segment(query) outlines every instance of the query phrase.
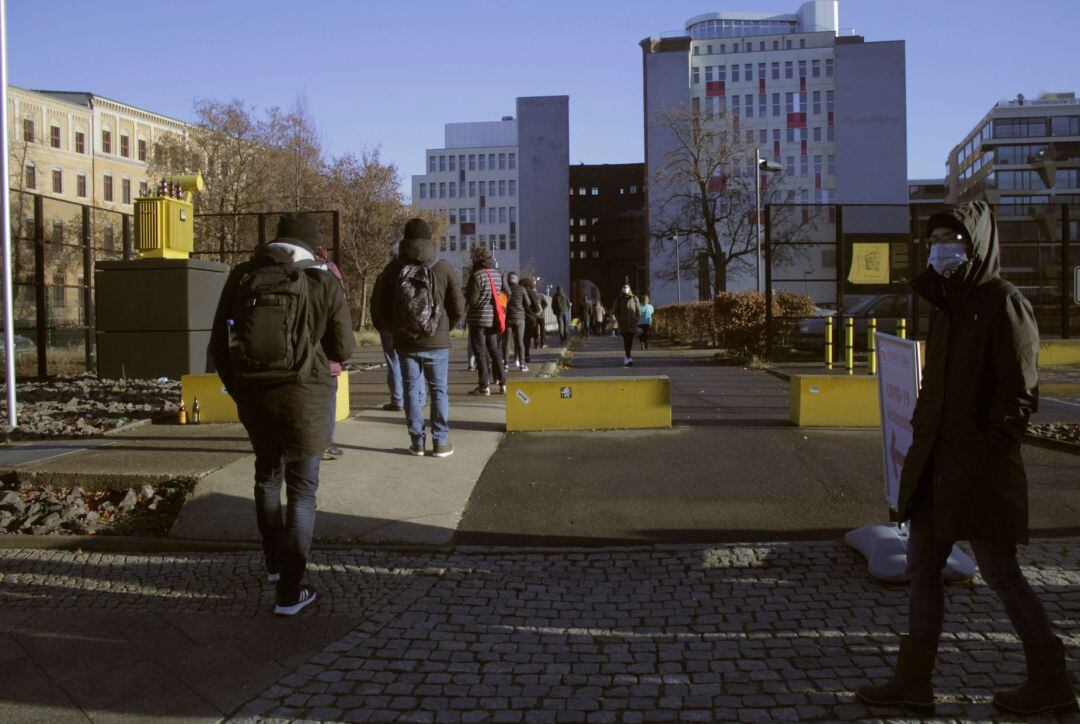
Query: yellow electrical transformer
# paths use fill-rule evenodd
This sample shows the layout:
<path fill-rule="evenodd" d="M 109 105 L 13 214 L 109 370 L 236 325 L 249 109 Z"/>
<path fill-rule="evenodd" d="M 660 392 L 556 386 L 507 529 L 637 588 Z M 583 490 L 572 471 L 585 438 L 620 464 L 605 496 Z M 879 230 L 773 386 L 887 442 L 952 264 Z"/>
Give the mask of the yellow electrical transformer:
<path fill-rule="evenodd" d="M 194 248 L 193 218 L 194 212 L 192 200 L 193 193 L 203 190 L 204 184 L 201 174 L 172 177 L 168 182 L 183 190 L 183 198 L 156 195 L 137 198 L 135 204 L 135 244 L 141 258 L 152 259 L 188 259 Z"/>

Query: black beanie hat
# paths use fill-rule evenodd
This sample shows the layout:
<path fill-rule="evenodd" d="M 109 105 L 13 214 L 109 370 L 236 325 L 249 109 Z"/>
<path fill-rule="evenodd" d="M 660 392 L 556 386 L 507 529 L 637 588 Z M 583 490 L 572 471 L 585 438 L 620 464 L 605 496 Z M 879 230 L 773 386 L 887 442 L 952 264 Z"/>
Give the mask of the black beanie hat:
<path fill-rule="evenodd" d="M 944 211 L 932 215 L 927 221 L 925 233 L 925 238 L 929 238 L 934 229 L 941 227 L 948 228 L 962 235 L 965 241 L 970 241 L 969 233 L 967 229 L 960 219 L 948 211 Z"/>
<path fill-rule="evenodd" d="M 403 238 L 406 240 L 430 240 L 431 236 L 431 232 L 430 227 L 426 221 L 420 218 L 412 218 L 406 223 Z"/>
<path fill-rule="evenodd" d="M 322 244 L 321 235 L 319 224 L 313 214 L 298 212 L 281 215 L 277 229 L 277 237 L 298 241 L 310 251 L 314 252 L 315 248 Z"/>

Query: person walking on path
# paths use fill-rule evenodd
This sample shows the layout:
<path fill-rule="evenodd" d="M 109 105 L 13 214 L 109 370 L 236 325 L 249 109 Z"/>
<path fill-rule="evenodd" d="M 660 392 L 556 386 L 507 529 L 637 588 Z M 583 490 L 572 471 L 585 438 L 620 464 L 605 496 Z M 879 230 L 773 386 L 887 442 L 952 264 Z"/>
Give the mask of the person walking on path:
<path fill-rule="evenodd" d="M 648 350 L 648 338 L 651 327 L 652 318 L 655 308 L 651 305 L 648 294 L 643 294 L 641 302 L 641 311 L 638 323 L 638 327 L 641 331 L 639 337 L 641 349 Z"/>
<path fill-rule="evenodd" d="M 595 302 L 594 313 L 594 320 L 595 336 L 605 336 L 605 326 L 607 321 L 608 313 L 601 301 L 598 298 Z"/>
<path fill-rule="evenodd" d="M 560 339 L 563 344 L 567 342 L 570 331 L 571 306 L 569 297 L 566 295 L 561 286 L 556 286 L 555 293 L 552 299 L 552 309 L 557 319 Z"/>
<path fill-rule="evenodd" d="M 617 325 L 623 339 L 625 355 L 624 360 L 624 366 L 633 366 L 632 353 L 634 333 L 641 315 L 641 307 L 637 297 L 632 294 L 631 289 L 628 283 L 624 283 L 615 302 L 612 316 Z"/>
<path fill-rule="evenodd" d="M 330 371 L 332 383 L 332 390 L 330 402 L 330 442 L 328 446 L 323 452 L 322 460 L 333 460 L 342 456 L 345 452 L 333 441 L 336 428 L 337 399 L 340 375 L 342 371 L 342 364 L 330 359 Z M 315 248 L 315 255 L 320 267 L 331 273 L 341 285 L 343 294 L 345 290 L 342 274 L 339 267 L 330 259 L 324 246 L 320 245 Z"/>
<path fill-rule="evenodd" d="M 464 316 L 464 301 L 459 276 L 449 261 L 437 259 L 429 225 L 422 218 L 412 218 L 406 224 L 397 257 L 389 263 L 383 273 L 387 281 L 373 305 L 373 313 L 393 329 L 393 343 L 401 361 L 406 418 L 411 443 L 409 453 L 419 456 L 425 455 L 426 434 L 423 410 L 425 384 L 430 405 L 430 426 L 433 443 L 432 455 L 440 458 L 450 456 L 454 451 L 449 439 L 449 402 L 447 388 L 450 341 L 449 331 Z"/>
<path fill-rule="evenodd" d="M 586 339 L 590 337 L 593 331 L 594 315 L 595 306 L 593 300 L 589 299 L 584 302 L 582 306 L 582 314 L 581 321 L 583 334 Z"/>
<path fill-rule="evenodd" d="M 514 359 L 514 365 L 518 370 L 527 371 L 525 341 L 526 305 L 530 303 L 524 287 L 519 281 L 518 275 L 512 271 L 507 274 L 507 290 L 508 298 L 506 311 L 508 336 L 513 343 Z"/>
<path fill-rule="evenodd" d="M 911 282 L 916 292 L 932 306 L 922 386 L 912 418 L 913 440 L 903 465 L 899 495 L 900 519 L 909 521 L 908 570 L 911 580 L 907 635 L 901 638 L 895 675 L 884 684 L 860 686 L 855 695 L 866 704 L 901 706 L 931 713 L 934 706 L 932 676 L 945 610 L 942 570 L 956 540 L 969 540 L 982 576 L 997 596 L 1024 646 L 1028 677 L 1018 688 L 996 692 L 992 701 L 1000 708 L 1019 715 L 1076 708 L 1076 698 L 1065 663 L 1065 648 L 1053 631 L 1048 615 L 1017 564 L 1016 545 L 1028 541 L 1027 481 L 1021 454 L 1021 440 L 1038 402 L 1038 333 L 1031 305 L 1014 286 L 1000 277 L 1000 252 L 995 218 L 986 202 L 970 202 L 932 216 L 927 224 L 930 268 Z"/>
<path fill-rule="evenodd" d="M 313 532 L 321 455 L 330 443 L 331 362 L 344 363 L 355 348 L 349 309 L 340 282 L 317 268 L 313 251 L 320 243 L 319 223 L 313 215 L 300 213 L 281 216 L 275 240 L 257 247 L 251 259 L 238 265 L 229 275 L 219 300 L 211 333 L 210 352 L 222 383 L 237 405 L 238 415 L 250 438 L 255 457 L 254 493 L 257 522 L 262 539 L 268 581 L 276 583 L 275 614 L 295 615 L 318 598 L 315 590 L 302 584 Z M 284 481 L 288 508 L 282 513 L 281 488 Z"/>
<path fill-rule="evenodd" d="M 465 292 L 470 351 L 475 359 L 478 375 L 478 385 L 468 394 L 477 395 L 490 395 L 490 382 L 492 378 L 499 384 L 499 392 L 505 392 L 505 377 L 500 348 L 500 335 L 505 324 L 505 310 L 500 324 L 497 292 L 502 286 L 501 274 L 495 269 L 491 253 L 486 247 L 473 247 L 472 252 L 472 265 Z"/>
<path fill-rule="evenodd" d="M 524 288 L 524 294 L 523 301 L 525 314 L 524 351 L 524 363 L 521 371 L 527 371 L 527 364 L 531 359 L 531 349 L 540 347 L 542 338 L 540 330 L 543 325 L 543 308 L 541 298 L 535 287 L 535 281 L 530 277 L 524 277 L 521 284 Z"/>

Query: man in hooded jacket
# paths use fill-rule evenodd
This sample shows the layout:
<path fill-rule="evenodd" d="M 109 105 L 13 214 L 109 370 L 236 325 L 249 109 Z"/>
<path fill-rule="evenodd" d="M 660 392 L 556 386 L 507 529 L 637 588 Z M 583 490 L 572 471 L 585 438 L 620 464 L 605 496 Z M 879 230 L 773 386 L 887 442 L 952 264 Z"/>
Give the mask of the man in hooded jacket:
<path fill-rule="evenodd" d="M 348 305 L 340 281 L 317 267 L 313 250 L 321 244 L 318 222 L 311 214 L 285 214 L 280 221 L 275 240 L 257 247 L 251 259 L 237 266 L 229 275 L 220 298 L 211 334 L 210 351 L 220 378 L 237 405 L 238 415 L 250 438 L 255 455 L 255 500 L 258 526 L 262 537 L 268 581 L 277 583 L 275 614 L 294 615 L 316 599 L 316 591 L 302 584 L 314 526 L 320 459 L 331 441 L 331 362 L 345 363 L 355 348 Z M 308 371 L 294 382 L 265 387 L 246 382 L 230 358 L 229 328 L 239 287 L 245 275 L 265 265 L 281 265 L 298 270 L 306 278 L 309 308 L 306 330 L 313 341 L 313 356 Z M 284 517 L 280 500 L 283 478 L 288 505 Z"/>
<path fill-rule="evenodd" d="M 868 704 L 902 706 L 924 712 L 933 712 L 932 673 L 944 616 L 943 568 L 956 540 L 969 540 L 982 576 L 999 598 L 1024 646 L 1029 676 L 1020 687 L 994 694 L 994 703 L 1007 711 L 1024 714 L 1077 707 L 1066 666 L 1064 645 L 1053 633 L 1048 616 L 1017 564 L 1016 545 L 1028 541 L 1027 483 L 1020 447 L 1030 416 L 1038 407 L 1038 333 L 1031 306 L 1014 286 L 1001 278 L 998 235 L 993 213 L 985 202 L 971 202 L 932 216 L 927 225 L 931 266 L 911 283 L 915 291 L 932 306 L 922 386 L 912 419 L 913 440 L 903 466 L 899 496 L 900 519 L 910 521 L 908 572 L 911 580 L 908 635 L 902 637 L 895 676 L 883 685 L 859 687 L 855 695 Z"/>

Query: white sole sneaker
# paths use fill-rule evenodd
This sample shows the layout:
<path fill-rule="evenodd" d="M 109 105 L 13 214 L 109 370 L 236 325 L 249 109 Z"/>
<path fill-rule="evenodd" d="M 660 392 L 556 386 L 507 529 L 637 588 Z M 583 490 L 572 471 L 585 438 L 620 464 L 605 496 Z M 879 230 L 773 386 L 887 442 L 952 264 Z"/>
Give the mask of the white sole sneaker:
<path fill-rule="evenodd" d="M 291 606 L 275 605 L 274 611 L 275 615 L 282 616 L 294 616 L 310 604 L 315 602 L 317 598 L 317 592 L 306 588 L 301 590 L 299 601 Z"/>

